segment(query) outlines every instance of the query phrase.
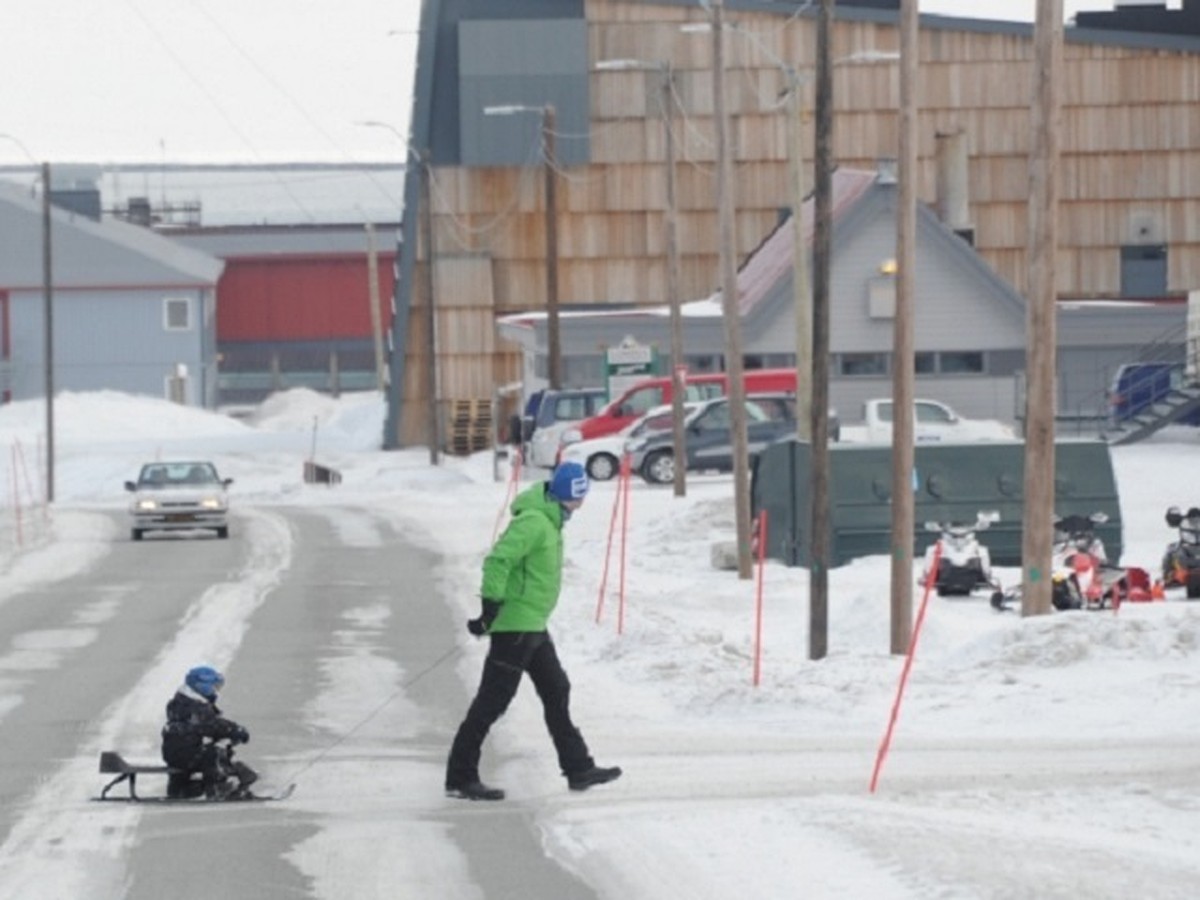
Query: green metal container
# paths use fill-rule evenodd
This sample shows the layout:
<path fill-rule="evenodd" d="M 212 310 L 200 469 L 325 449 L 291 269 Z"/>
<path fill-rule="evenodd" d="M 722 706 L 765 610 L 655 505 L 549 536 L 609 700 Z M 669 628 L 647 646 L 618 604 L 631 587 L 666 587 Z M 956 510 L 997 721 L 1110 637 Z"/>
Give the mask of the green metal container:
<path fill-rule="evenodd" d="M 1015 566 L 1021 562 L 1025 446 L 1021 440 L 965 444 L 923 444 L 915 447 L 913 479 L 903 489 L 915 491 L 914 557 L 937 537 L 924 529 L 924 521 L 973 523 L 979 511 L 996 510 L 1001 519 L 979 535 L 996 565 Z M 891 553 L 891 449 L 889 445 L 837 444 L 830 446 L 830 529 L 831 565 L 841 565 L 857 557 Z M 807 443 L 794 440 L 775 443 L 757 456 L 752 483 L 753 511 L 766 510 L 768 519 L 767 555 L 788 565 L 807 566 L 809 561 L 811 510 L 811 446 Z M 1122 550 L 1122 531 L 1119 501 L 1108 445 L 1102 441 L 1061 441 L 1056 444 L 1056 515 L 1105 513 L 1109 520 L 1096 528 L 1111 561 L 1119 561 Z"/>

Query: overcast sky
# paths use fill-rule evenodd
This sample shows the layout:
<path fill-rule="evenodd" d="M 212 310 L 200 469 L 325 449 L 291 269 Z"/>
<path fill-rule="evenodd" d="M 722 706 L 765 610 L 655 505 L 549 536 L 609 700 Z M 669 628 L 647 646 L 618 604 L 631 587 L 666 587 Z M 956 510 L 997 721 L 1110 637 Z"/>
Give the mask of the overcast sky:
<path fill-rule="evenodd" d="M 406 132 L 420 0 L 78 0 L 4 0 L 0 23 L 0 165 L 24 164 L 32 160 L 108 162 L 288 161 L 379 162 L 394 160 L 404 152 L 400 138 L 386 129 L 355 124 L 372 119 Z M 1033 22 L 1036 0 L 920 0 L 921 12 Z M 1063 0 L 1067 19 L 1080 9 L 1110 9 L 1112 0 Z"/>

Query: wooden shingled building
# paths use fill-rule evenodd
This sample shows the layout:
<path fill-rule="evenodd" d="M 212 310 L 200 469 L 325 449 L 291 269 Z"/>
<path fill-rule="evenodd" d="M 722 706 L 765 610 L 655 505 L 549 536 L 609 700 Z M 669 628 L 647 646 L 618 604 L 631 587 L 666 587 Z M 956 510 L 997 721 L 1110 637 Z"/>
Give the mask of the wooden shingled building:
<path fill-rule="evenodd" d="M 411 166 L 406 185 L 404 237 L 398 271 L 387 443 L 397 447 L 428 440 L 426 404 L 436 393 L 446 422 L 452 402 L 491 398 L 498 386 L 523 379 L 518 351 L 495 336 L 498 317 L 547 307 L 547 222 L 556 223 L 558 296 L 563 308 L 657 305 L 666 301 L 665 177 L 662 74 L 653 67 L 670 63 L 677 173 L 683 299 L 707 297 L 719 281 L 711 35 L 694 33 L 709 15 L 695 0 L 505 0 L 502 11 L 490 0 L 427 1 L 423 6 L 411 141 L 429 156 L 428 203 L 422 199 L 420 167 Z M 1200 284 L 1200 0 L 1185 0 L 1183 9 L 1099 10 L 1066 27 L 1058 291 L 1061 298 L 1149 298 L 1172 303 Z M 1032 24 L 922 15 L 919 44 L 919 198 L 973 245 L 984 262 L 1021 294 L 1025 290 L 1033 61 Z M 790 213 L 785 65 L 803 73 L 815 59 L 815 9 L 805 3 L 727 0 L 726 80 L 735 166 L 736 244 L 739 265 Z M 897 153 L 899 74 L 895 63 L 866 61 L 899 49 L 898 0 L 837 0 L 833 32 L 834 83 L 833 155 L 838 165 L 868 170 Z M 939 177 L 939 135 L 959 135 L 966 171 L 951 194 Z M 551 106 L 556 195 L 553 217 L 546 208 L 544 130 Z M 437 378 L 430 383 L 429 284 L 435 300 Z M 567 383 L 594 383 L 597 372 L 572 369 L 568 359 Z M 617 58 L 654 64 L 639 70 L 600 66 Z M 833 286 L 833 304 L 859 302 Z M 805 139 L 811 167 L 812 122 Z"/>

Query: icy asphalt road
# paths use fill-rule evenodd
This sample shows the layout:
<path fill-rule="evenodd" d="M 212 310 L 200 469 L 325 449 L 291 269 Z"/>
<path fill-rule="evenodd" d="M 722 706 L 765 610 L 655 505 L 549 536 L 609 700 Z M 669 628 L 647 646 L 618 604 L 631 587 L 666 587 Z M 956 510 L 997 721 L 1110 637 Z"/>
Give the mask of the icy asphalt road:
<path fill-rule="evenodd" d="M 516 801 L 485 809 L 442 797 L 442 771 L 447 741 L 469 698 L 455 669 L 457 623 L 437 591 L 437 558 L 417 546 L 401 524 L 371 512 L 327 508 L 242 510 L 230 538 L 128 540 L 122 517 L 95 511 L 59 511 L 57 527 L 73 542 L 79 570 L 46 575 L 22 586 L 16 579 L 0 595 L 0 875 L 0 897 L 150 900 L 204 898 L 589 898 L 596 894 L 545 855 L 532 808 Z M 230 678 L 221 702 L 226 713 L 249 727 L 253 739 L 239 754 L 262 772 L 264 784 L 298 781 L 296 796 L 281 804 L 155 808 L 91 802 L 106 779 L 96 772 L 99 750 L 118 748 L 129 758 L 155 762 L 162 708 L 188 667 L 201 661 L 218 665 Z M 142 776 L 144 795 L 162 790 L 162 778 Z"/>

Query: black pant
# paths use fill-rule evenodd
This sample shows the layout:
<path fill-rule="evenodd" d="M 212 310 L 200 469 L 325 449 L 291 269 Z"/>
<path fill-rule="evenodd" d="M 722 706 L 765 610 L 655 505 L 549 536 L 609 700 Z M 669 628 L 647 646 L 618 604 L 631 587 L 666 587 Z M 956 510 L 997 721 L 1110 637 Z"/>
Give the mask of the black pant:
<path fill-rule="evenodd" d="M 547 632 L 532 633 L 495 633 L 490 636 L 490 647 L 477 693 L 455 737 L 447 764 L 446 786 L 455 787 L 479 780 L 478 768 L 482 745 L 492 725 L 503 715 L 517 691 L 523 673 L 528 673 L 542 702 L 545 722 L 556 749 L 559 765 L 564 776 L 590 769 L 594 764 L 582 735 L 571 720 L 569 708 L 570 682 L 557 656 L 553 642 Z"/>
<path fill-rule="evenodd" d="M 165 759 L 168 765 L 179 770 L 168 777 L 168 797 L 195 797 L 204 794 L 212 795 L 231 777 L 237 779 L 239 788 L 247 788 L 257 780 L 258 774 L 248 765 L 232 759 L 233 751 L 217 744 L 208 743 L 193 755 L 182 760 L 174 756 Z M 201 779 L 194 778 L 198 773 Z"/>

